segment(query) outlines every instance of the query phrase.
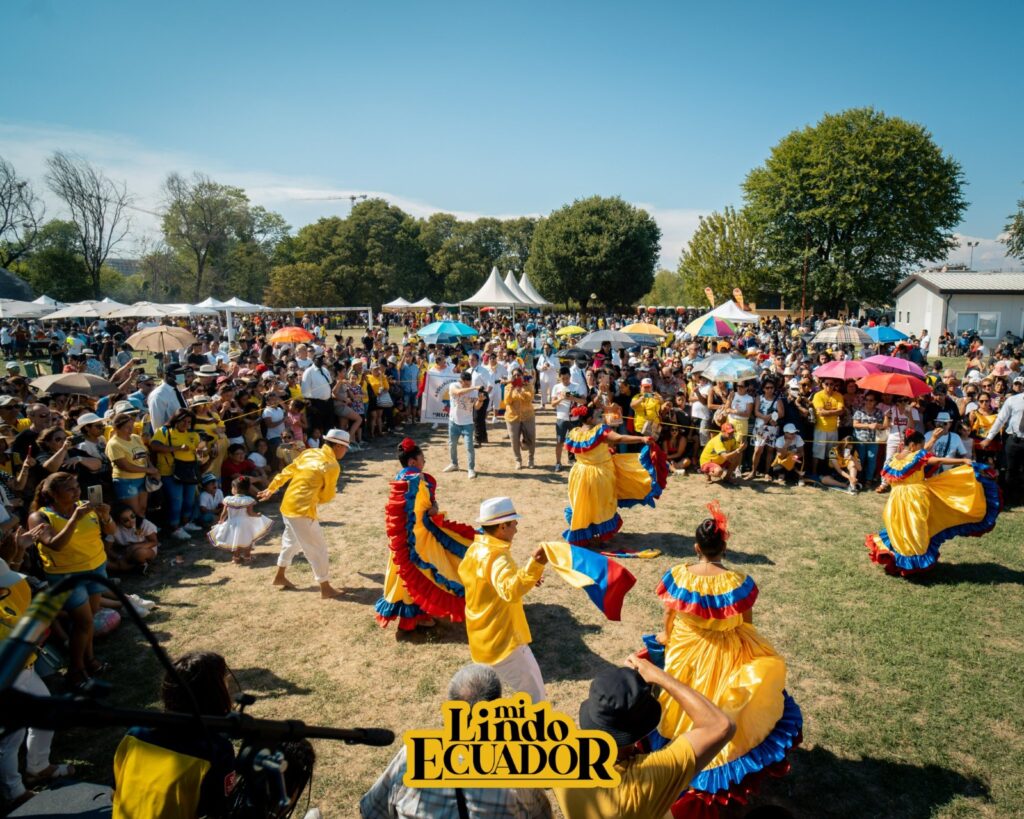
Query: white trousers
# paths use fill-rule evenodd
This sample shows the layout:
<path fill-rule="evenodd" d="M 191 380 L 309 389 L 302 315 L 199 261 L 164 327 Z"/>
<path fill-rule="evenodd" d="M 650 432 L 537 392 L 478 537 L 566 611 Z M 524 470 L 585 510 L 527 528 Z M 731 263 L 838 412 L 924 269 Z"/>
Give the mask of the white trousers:
<path fill-rule="evenodd" d="M 312 569 L 316 582 L 321 583 L 327 582 L 329 578 L 329 562 L 328 549 L 318 521 L 312 518 L 283 516 L 285 530 L 282 539 L 281 550 L 277 560 L 277 567 L 289 567 L 294 558 L 300 551 L 304 554 Z"/>
<path fill-rule="evenodd" d="M 37 774 L 49 767 L 50 750 L 54 731 L 34 728 L 22 728 L 4 737 L 0 742 L 0 796 L 9 801 L 19 798 L 26 791 L 18 769 L 20 747 L 27 734 L 26 753 L 26 773 Z M 38 696 L 49 696 L 49 690 L 32 667 L 21 670 L 13 685 L 16 690 Z"/>
<path fill-rule="evenodd" d="M 547 699 L 547 694 L 540 669 L 529 645 L 522 645 L 517 648 L 506 658 L 492 666 L 502 682 L 503 686 L 502 697 L 510 697 L 517 693 L 522 692 L 529 694 L 535 703 Z"/>

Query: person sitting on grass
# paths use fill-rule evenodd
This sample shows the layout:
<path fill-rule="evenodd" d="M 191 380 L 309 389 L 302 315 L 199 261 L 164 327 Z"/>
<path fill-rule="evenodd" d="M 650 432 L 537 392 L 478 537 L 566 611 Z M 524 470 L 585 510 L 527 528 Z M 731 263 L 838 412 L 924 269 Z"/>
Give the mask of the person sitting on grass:
<path fill-rule="evenodd" d="M 221 473 L 222 487 L 230 487 L 233 480 L 240 475 L 249 477 L 255 487 L 261 490 L 266 488 L 269 484 L 269 479 L 261 476 L 255 464 L 246 457 L 246 450 L 244 444 L 232 444 L 228 449 L 228 456 L 223 464 Z"/>
<path fill-rule="evenodd" d="M 746 444 L 742 444 L 736 439 L 734 427 L 730 421 L 722 424 L 720 433 L 712 437 L 702 451 L 700 458 L 700 470 L 706 476 L 708 484 L 714 479 L 720 479 L 731 483 L 735 481 L 735 472 L 740 464 Z"/>
<path fill-rule="evenodd" d="M 256 440 L 251 451 L 248 453 L 248 460 L 253 463 L 255 469 L 251 477 L 265 478 L 269 481 L 272 474 L 269 462 L 269 445 L 266 439 L 261 438 Z"/>
<path fill-rule="evenodd" d="M 199 495 L 199 513 L 198 522 L 207 529 L 219 519 L 223 506 L 224 495 L 217 477 L 211 473 L 206 473 L 200 478 L 201 489 Z"/>
<path fill-rule="evenodd" d="M 830 448 L 829 457 L 829 471 L 820 477 L 821 483 L 826 486 L 836 488 L 844 488 L 851 494 L 857 494 L 859 487 L 858 479 L 861 471 L 861 463 L 853 443 L 850 438 L 846 437 Z"/>
<path fill-rule="evenodd" d="M 144 518 L 138 518 L 130 506 L 122 503 L 116 507 L 113 516 L 117 525 L 112 542 L 107 544 L 107 567 L 113 572 L 127 572 L 141 565 L 144 574 L 148 571 L 149 563 L 158 556 L 158 530 L 155 524 Z"/>
<path fill-rule="evenodd" d="M 805 441 L 800 435 L 795 424 L 788 423 L 783 426 L 783 434 L 775 440 L 775 457 L 770 466 L 771 473 L 777 482 L 782 482 L 791 486 L 796 484 L 803 485 Z"/>

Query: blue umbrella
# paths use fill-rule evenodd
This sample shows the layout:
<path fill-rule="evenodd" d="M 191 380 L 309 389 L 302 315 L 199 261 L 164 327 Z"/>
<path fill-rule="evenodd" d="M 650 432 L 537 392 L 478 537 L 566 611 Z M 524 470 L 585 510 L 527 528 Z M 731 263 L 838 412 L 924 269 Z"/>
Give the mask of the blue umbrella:
<path fill-rule="evenodd" d="M 452 343 L 463 337 L 479 335 L 477 330 L 461 322 L 453 321 L 440 321 L 430 323 L 419 330 L 417 335 L 428 343 Z"/>
<path fill-rule="evenodd" d="M 878 326 L 867 328 L 866 333 L 877 343 L 891 343 L 908 339 L 908 336 L 902 332 L 888 325 L 878 325 Z"/>

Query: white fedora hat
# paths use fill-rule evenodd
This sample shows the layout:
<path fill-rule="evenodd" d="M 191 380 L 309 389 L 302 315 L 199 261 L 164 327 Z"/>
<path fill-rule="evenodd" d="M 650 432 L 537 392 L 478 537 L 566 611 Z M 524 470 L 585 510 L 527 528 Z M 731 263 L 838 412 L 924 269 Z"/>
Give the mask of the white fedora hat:
<path fill-rule="evenodd" d="M 324 440 L 334 443 L 349 446 L 350 444 L 350 437 L 348 431 L 335 428 L 328 431 L 326 435 L 324 435 Z"/>
<path fill-rule="evenodd" d="M 508 497 L 495 497 L 483 501 L 480 506 L 478 524 L 485 526 L 494 525 L 520 519 L 521 517 L 516 511 L 512 500 Z"/>

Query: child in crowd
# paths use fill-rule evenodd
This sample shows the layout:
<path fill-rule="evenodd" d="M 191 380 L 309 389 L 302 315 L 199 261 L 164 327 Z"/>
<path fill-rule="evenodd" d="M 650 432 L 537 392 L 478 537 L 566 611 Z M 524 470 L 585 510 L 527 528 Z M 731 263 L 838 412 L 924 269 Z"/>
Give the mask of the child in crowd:
<path fill-rule="evenodd" d="M 231 486 L 234 479 L 239 476 L 245 476 L 249 477 L 253 485 L 259 489 L 265 489 L 269 484 L 269 480 L 261 475 L 253 462 L 246 457 L 246 447 L 242 444 L 232 444 L 228 449 L 228 455 L 222 467 L 221 477 L 223 486 Z"/>
<path fill-rule="evenodd" d="M 303 431 L 306 425 L 305 402 L 300 399 L 293 399 L 288 402 L 288 407 L 285 420 L 285 429 L 290 430 L 294 440 L 303 440 Z"/>
<path fill-rule="evenodd" d="M 322 433 L 319 427 L 314 426 L 310 431 L 309 436 L 306 441 L 306 447 L 312 449 L 319 449 L 322 445 Z"/>
<path fill-rule="evenodd" d="M 212 526 L 219 518 L 223 509 L 224 495 L 216 475 L 207 472 L 201 479 L 201 490 L 199 494 L 199 522 L 201 526 L 208 527 Z"/>
<path fill-rule="evenodd" d="M 251 563 L 253 544 L 270 529 L 272 522 L 269 518 L 258 513 L 255 508 L 256 500 L 250 494 L 254 485 L 250 478 L 243 475 L 235 478 L 232 483 L 232 494 L 223 500 L 223 509 L 220 520 L 207 535 L 214 546 L 231 549 L 233 563 Z"/>
<path fill-rule="evenodd" d="M 144 575 L 148 570 L 149 562 L 155 559 L 158 553 L 158 528 L 146 518 L 138 518 L 133 510 L 122 503 L 114 510 L 113 517 L 117 525 L 112 542 L 107 542 L 107 566 L 109 570 L 125 572 L 141 565 Z"/>
<path fill-rule="evenodd" d="M 295 439 L 291 431 L 286 428 L 282 435 L 281 444 L 277 449 L 276 454 L 277 462 L 281 468 L 291 463 L 304 448 L 304 445 L 301 439 Z"/>
<path fill-rule="evenodd" d="M 248 453 L 248 459 L 255 467 L 250 477 L 256 477 L 263 478 L 269 481 L 271 474 L 270 467 L 268 461 L 269 445 L 267 440 L 261 438 L 256 441 L 253 449 Z"/>

